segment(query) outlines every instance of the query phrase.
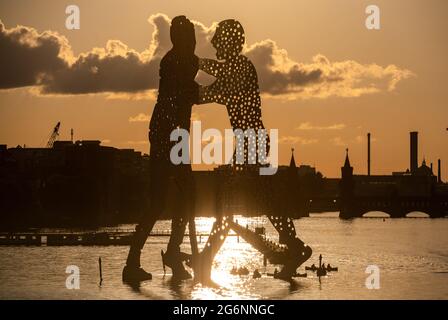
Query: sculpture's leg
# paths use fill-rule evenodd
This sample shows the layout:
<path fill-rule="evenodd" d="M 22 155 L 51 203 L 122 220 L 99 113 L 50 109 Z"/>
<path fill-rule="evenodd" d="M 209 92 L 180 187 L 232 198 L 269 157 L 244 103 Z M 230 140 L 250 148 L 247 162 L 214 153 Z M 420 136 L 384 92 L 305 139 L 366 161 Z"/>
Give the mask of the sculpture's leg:
<path fill-rule="evenodd" d="M 172 221 L 172 225 L 171 236 L 168 244 L 167 251 L 163 256 L 163 264 L 168 266 L 172 269 L 173 277 L 179 280 L 190 279 L 191 276 L 185 268 L 183 262 L 188 255 L 184 254 L 180 251 L 180 245 L 182 244 L 188 220 L 184 217 L 175 217 Z"/>
<path fill-rule="evenodd" d="M 153 227 L 157 220 L 157 216 L 153 215 L 146 219 L 142 219 L 142 221 L 136 226 L 136 230 L 132 236 L 130 250 L 127 258 L 126 265 L 133 268 L 140 268 L 140 261 L 141 251 Z"/>
<path fill-rule="evenodd" d="M 224 243 L 230 228 L 227 220 L 232 218 L 230 217 L 222 217 L 217 219 L 215 223 L 214 223 L 209 237 L 201 253 L 198 255 L 198 259 L 194 261 L 195 280 L 199 282 L 206 283 L 211 283 L 211 270 L 213 266 L 213 262 L 216 255 Z"/>
<path fill-rule="evenodd" d="M 267 175 L 266 177 L 262 177 L 260 194 L 265 201 L 265 209 L 268 214 L 268 218 L 278 233 L 279 234 L 280 242 L 287 245 L 288 249 L 286 254 L 284 266 L 277 276 L 280 278 L 289 281 L 296 272 L 296 269 L 310 257 L 312 252 L 311 248 L 304 243 L 297 235 L 292 219 L 286 216 L 282 216 L 282 214 L 291 214 L 288 204 L 278 192 L 274 192 L 273 188 L 272 177 Z"/>
<path fill-rule="evenodd" d="M 150 279 L 151 275 L 144 271 L 140 266 L 140 262 L 141 252 L 150 233 L 154 225 L 164 210 L 165 206 L 165 197 L 167 189 L 169 173 L 168 165 L 164 162 L 151 158 L 150 180 L 151 188 L 149 207 L 149 212 L 146 212 L 141 216 L 135 232 L 132 236 L 130 247 L 125 267 L 123 270 L 123 280 L 127 282 L 138 282 L 144 280 Z M 152 186 L 158 186 L 155 188 Z"/>
<path fill-rule="evenodd" d="M 287 256 L 285 263 L 281 271 L 277 275 L 278 278 L 285 280 L 290 280 L 295 273 L 297 268 L 307 260 L 311 256 L 312 252 L 311 248 L 304 243 L 297 235 L 292 219 L 288 217 L 276 216 L 270 215 L 269 219 L 279 234 L 280 238 L 288 247 Z"/>
<path fill-rule="evenodd" d="M 190 259 L 189 259 L 187 264 L 191 267 L 193 267 L 193 261 L 197 261 L 199 252 L 198 248 L 197 235 L 196 231 L 195 216 L 194 208 L 192 210 L 192 214 L 190 214 L 188 223 L 189 229 L 189 235 L 191 250 L 191 254 Z M 194 204 L 192 202 L 192 207 L 194 207 Z"/>
<path fill-rule="evenodd" d="M 180 251 L 180 245 L 182 244 L 184 237 L 187 223 L 192 220 L 194 221 L 194 213 L 195 189 L 194 182 L 190 166 L 182 166 L 175 167 L 175 179 L 178 190 L 178 198 L 176 199 L 180 204 L 180 211 L 176 213 L 172 221 L 172 225 L 171 236 L 168 245 L 166 254 L 164 254 L 164 264 L 168 265 L 173 270 L 173 277 L 180 279 L 187 279 L 192 277 L 185 269 L 183 262 L 189 255 L 185 254 Z"/>
<path fill-rule="evenodd" d="M 195 280 L 204 283 L 212 283 L 211 278 L 211 271 L 215 257 L 222 246 L 230 229 L 228 221 L 232 220 L 232 217 L 226 217 L 224 213 L 224 195 L 231 184 L 232 177 L 227 176 L 219 176 L 218 189 L 215 195 L 215 212 L 216 220 L 213 225 L 206 243 L 201 252 L 197 254 L 197 258 L 193 260 L 193 266 L 195 274 Z"/>
<path fill-rule="evenodd" d="M 189 222 L 189 235 L 191 248 L 192 258 L 195 259 L 199 252 L 198 247 L 196 231 L 195 219 L 194 217 L 190 217 Z"/>
<path fill-rule="evenodd" d="M 186 199 L 188 202 L 187 206 L 188 212 L 187 216 L 189 221 L 189 234 L 191 249 L 192 258 L 194 259 L 198 254 L 198 248 L 196 232 L 195 217 L 196 201 L 195 203 L 196 197 L 196 188 L 194 178 L 191 172 L 188 179 L 189 183 L 186 192 L 189 199 Z"/>

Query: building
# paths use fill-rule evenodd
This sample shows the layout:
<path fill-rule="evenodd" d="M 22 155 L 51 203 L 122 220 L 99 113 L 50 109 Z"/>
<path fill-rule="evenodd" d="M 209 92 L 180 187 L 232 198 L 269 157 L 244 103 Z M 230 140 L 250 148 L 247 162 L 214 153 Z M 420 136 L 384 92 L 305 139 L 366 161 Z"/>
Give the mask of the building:
<path fill-rule="evenodd" d="M 133 150 L 101 146 L 100 141 L 91 141 L 86 140 L 77 142 L 65 141 L 56 141 L 52 148 L 25 148 L 21 147 L 11 148 L 1 147 L 0 152 L 0 188 L 2 196 L 0 200 L 0 219 L 3 225 L 21 224 L 53 226 L 89 226 L 113 224 L 119 222 L 132 222 L 144 211 L 148 201 L 149 179 L 149 158 Z M 16 219 L 19 215 L 23 219 Z"/>

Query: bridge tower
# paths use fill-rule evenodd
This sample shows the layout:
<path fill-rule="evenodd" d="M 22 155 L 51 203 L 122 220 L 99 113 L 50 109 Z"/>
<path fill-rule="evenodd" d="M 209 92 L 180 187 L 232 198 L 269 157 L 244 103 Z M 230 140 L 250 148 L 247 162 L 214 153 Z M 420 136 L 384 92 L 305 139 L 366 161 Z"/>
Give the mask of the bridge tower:
<path fill-rule="evenodd" d="M 350 163 L 348 149 L 346 149 L 346 156 L 345 160 L 344 165 L 341 169 L 340 193 L 340 197 L 339 201 L 340 205 L 340 218 L 349 218 L 354 217 L 356 213 L 354 209 L 354 185 L 353 168 Z"/>

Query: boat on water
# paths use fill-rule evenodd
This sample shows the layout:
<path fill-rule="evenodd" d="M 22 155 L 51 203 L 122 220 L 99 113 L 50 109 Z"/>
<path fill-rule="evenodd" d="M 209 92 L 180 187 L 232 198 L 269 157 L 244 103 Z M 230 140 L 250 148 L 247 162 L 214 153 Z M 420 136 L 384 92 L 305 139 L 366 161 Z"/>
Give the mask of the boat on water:
<path fill-rule="evenodd" d="M 311 266 L 305 266 L 305 270 L 310 271 L 316 272 L 315 271 L 319 268 L 314 265 L 314 264 Z"/>
<path fill-rule="evenodd" d="M 324 276 L 328 273 L 327 272 L 324 268 L 319 268 L 316 272 L 316 275 L 319 277 Z"/>
<path fill-rule="evenodd" d="M 300 277 L 304 278 L 307 277 L 307 273 L 296 273 L 291 277 Z M 270 276 L 276 278 L 277 273 L 267 273 L 267 276 Z"/>
<path fill-rule="evenodd" d="M 325 270 L 327 272 L 338 272 L 338 267 L 326 266 L 324 265 L 320 267 L 318 267 L 313 264 L 314 265 L 309 266 L 305 266 L 305 270 L 309 271 L 316 272 L 319 270 Z"/>
<path fill-rule="evenodd" d="M 249 275 L 249 270 L 245 267 L 238 268 L 234 267 L 233 267 L 230 272 L 233 275 L 241 275 L 239 276 L 245 275 Z"/>
<path fill-rule="evenodd" d="M 257 279 L 262 277 L 261 273 L 257 270 L 259 269 L 256 269 L 253 274 L 253 279 Z"/>

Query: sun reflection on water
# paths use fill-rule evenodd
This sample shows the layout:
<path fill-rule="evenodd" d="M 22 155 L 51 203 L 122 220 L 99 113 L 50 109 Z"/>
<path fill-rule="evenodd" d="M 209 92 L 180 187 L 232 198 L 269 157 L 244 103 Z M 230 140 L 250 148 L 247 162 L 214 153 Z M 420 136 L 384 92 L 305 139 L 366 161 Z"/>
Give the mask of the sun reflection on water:
<path fill-rule="evenodd" d="M 242 239 L 238 237 L 231 231 L 232 236 L 227 237 L 223 245 L 217 254 L 213 264 L 211 277 L 213 282 L 218 286 L 215 287 L 209 287 L 199 284 L 195 285 L 192 294 L 192 299 L 259 299 L 263 297 L 253 290 L 254 281 L 252 278 L 253 271 L 258 268 L 260 272 L 265 271 L 263 265 L 263 258 L 261 254 Z M 206 232 L 210 230 L 215 219 L 212 218 L 208 219 L 201 219 L 197 226 L 197 230 L 201 232 Z M 245 267 L 249 269 L 250 273 L 245 276 L 233 275 L 229 272 L 234 267 Z M 245 225 L 254 219 L 239 217 L 236 218 L 241 225 Z M 207 241 L 203 240 L 202 245 Z"/>

